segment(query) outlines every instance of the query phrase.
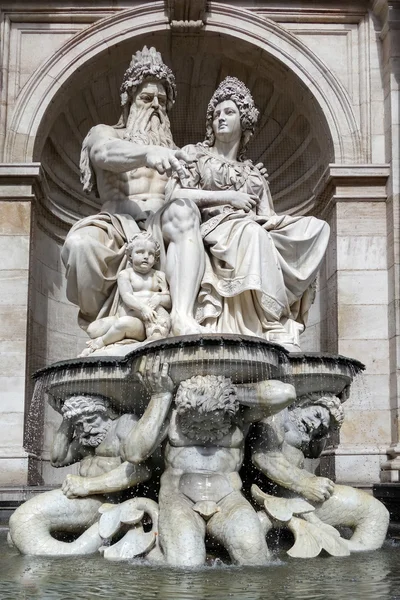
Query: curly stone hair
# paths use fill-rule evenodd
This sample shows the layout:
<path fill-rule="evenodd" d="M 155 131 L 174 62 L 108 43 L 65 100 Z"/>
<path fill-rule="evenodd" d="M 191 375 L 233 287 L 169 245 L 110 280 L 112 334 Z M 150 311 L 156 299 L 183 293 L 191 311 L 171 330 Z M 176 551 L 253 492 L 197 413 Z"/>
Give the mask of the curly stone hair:
<path fill-rule="evenodd" d="M 100 395 L 82 394 L 82 393 L 70 397 L 65 401 L 61 409 L 61 412 L 64 419 L 75 419 L 85 414 L 85 415 L 97 413 L 103 413 L 111 418 L 115 418 L 117 416 L 112 410 L 108 399 Z"/>
<path fill-rule="evenodd" d="M 208 105 L 206 116 L 206 127 L 205 144 L 209 146 L 213 146 L 215 142 L 215 135 L 213 129 L 213 117 L 216 106 L 220 103 L 227 100 L 231 100 L 235 103 L 239 110 L 242 130 L 242 137 L 238 154 L 238 160 L 244 160 L 245 150 L 255 130 L 259 115 L 259 112 L 255 106 L 253 98 L 250 91 L 245 84 L 235 77 L 226 77 L 219 85 L 212 97 Z"/>
<path fill-rule="evenodd" d="M 195 376 L 187 380 L 181 382 L 176 393 L 175 400 L 177 412 L 179 415 L 191 409 L 195 409 L 201 413 L 206 413 L 218 410 L 221 410 L 232 415 L 236 414 L 239 404 L 235 388 L 232 383 L 231 379 L 223 376 L 208 375 L 206 376 Z"/>
<path fill-rule="evenodd" d="M 145 45 L 142 51 L 138 51 L 133 56 L 130 64 L 124 75 L 122 84 L 120 89 L 122 106 L 129 104 L 132 97 L 138 86 L 142 84 L 145 79 L 155 79 L 164 85 L 167 96 L 167 110 L 171 110 L 176 98 L 176 89 L 175 78 L 170 68 L 164 64 L 161 55 L 154 47 L 148 49 Z"/>
<path fill-rule="evenodd" d="M 333 395 L 326 395 L 319 398 L 314 404 L 324 407 L 328 410 L 333 421 L 332 425 L 337 428 L 341 427 L 344 421 L 344 409 L 342 404 L 339 398 Z"/>
<path fill-rule="evenodd" d="M 144 231 L 134 235 L 129 241 L 126 246 L 125 253 L 129 261 L 132 250 L 137 242 L 144 241 L 149 241 L 153 243 L 155 247 L 155 260 L 158 261 L 160 256 L 160 245 L 155 239 L 149 232 L 144 232 Z"/>
<path fill-rule="evenodd" d="M 333 394 L 326 394 L 322 396 L 317 393 L 311 393 L 302 397 L 300 401 L 296 406 L 296 408 L 305 408 L 311 406 L 322 406 L 328 410 L 331 418 L 331 427 L 339 429 L 342 425 L 344 421 L 344 409 L 341 400 Z"/>

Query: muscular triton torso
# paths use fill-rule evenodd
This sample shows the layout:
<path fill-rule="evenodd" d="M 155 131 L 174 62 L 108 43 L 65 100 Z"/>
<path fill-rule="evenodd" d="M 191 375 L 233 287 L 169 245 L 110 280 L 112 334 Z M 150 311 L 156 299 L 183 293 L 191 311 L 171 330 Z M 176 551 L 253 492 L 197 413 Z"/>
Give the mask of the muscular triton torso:
<path fill-rule="evenodd" d="M 98 446 L 93 449 L 85 447 L 87 454 L 80 462 L 79 471 L 80 475 L 84 477 L 94 477 L 109 472 L 117 467 L 122 463 L 121 452 L 121 446 L 126 435 L 137 422 L 137 417 L 129 414 L 125 414 L 113 421 L 104 439 Z"/>
<path fill-rule="evenodd" d="M 227 435 L 214 444 L 210 442 L 201 443 L 188 438 L 182 433 L 174 411 L 172 416 L 168 434 L 168 442 L 165 449 L 165 455 L 166 470 L 162 478 L 164 490 L 171 492 L 180 492 L 195 502 L 202 500 L 211 500 L 216 501 L 235 490 L 240 490 L 242 485 L 238 473 L 243 460 L 243 444 L 244 438 L 242 430 L 234 423 Z"/>
<path fill-rule="evenodd" d="M 129 214 L 133 217 L 137 217 L 137 204 L 142 212 L 148 211 L 155 212 L 163 206 L 165 186 L 168 179 L 166 174 L 161 175 L 154 169 L 143 167 L 136 168 L 127 172 L 115 172 L 97 164 L 95 158 L 91 157 L 91 163 L 96 175 L 98 192 L 103 203 L 102 210 L 113 214 Z M 104 142 L 114 139 L 123 140 L 125 129 L 116 130 L 112 126 L 100 125 L 92 129 L 97 140 L 104 138 Z M 125 158 L 121 156 L 121 163 Z"/>

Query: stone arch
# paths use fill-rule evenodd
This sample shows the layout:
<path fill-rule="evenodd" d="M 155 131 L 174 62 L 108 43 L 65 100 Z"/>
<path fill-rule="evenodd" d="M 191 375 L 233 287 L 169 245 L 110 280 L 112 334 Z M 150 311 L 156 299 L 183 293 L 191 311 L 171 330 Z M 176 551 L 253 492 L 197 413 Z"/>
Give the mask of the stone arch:
<path fill-rule="evenodd" d="M 155 2 L 128 10 L 99 21 L 70 40 L 43 65 L 34 74 L 19 97 L 5 143 L 5 161 L 16 162 L 29 162 L 38 158 L 46 136 L 46 128 L 42 127 L 44 116 L 51 123 L 51 115 L 56 113 L 58 104 L 62 101 L 58 92 L 87 62 L 113 46 L 136 36 L 170 30 L 162 2 Z M 245 9 L 224 5 L 213 6 L 204 31 L 221 33 L 247 41 L 274 57 L 299 78 L 315 99 L 323 114 L 329 129 L 334 150 L 332 159 L 337 163 L 358 164 L 362 159 L 361 138 L 346 91 L 337 79 L 318 57 L 299 40 L 274 22 L 257 16 Z"/>

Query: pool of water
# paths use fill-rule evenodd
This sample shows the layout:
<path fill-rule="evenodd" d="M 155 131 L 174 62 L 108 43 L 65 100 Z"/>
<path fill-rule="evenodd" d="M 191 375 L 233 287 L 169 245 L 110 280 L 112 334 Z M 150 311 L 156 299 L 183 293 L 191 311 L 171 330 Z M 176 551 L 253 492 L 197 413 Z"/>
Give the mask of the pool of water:
<path fill-rule="evenodd" d="M 9 548 L 6 542 L 6 535 L 4 531 L 0 535 L 0 600 L 36 599 L 69 600 L 113 599 L 118 598 L 144 600 L 256 600 L 272 599 L 277 600 L 400 600 L 400 539 L 389 539 L 380 551 L 353 555 L 347 558 L 335 558 L 328 556 L 321 556 L 311 560 L 292 559 L 286 556 L 276 557 L 269 567 L 257 568 L 246 568 L 226 566 L 220 563 L 198 570 L 152 567 L 137 562 L 123 563 L 105 561 L 101 556 L 66 558 L 42 558 L 22 556 L 14 549 Z"/>

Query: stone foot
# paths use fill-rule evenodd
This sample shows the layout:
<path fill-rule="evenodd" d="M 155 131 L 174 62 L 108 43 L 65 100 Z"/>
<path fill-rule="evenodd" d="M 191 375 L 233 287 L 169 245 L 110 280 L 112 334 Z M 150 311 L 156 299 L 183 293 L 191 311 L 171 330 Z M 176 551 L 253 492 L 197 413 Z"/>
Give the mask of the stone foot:
<path fill-rule="evenodd" d="M 172 326 L 171 330 L 174 336 L 194 335 L 197 334 L 206 333 L 206 329 L 199 324 L 193 317 L 178 315 L 179 314 L 172 315 L 171 313 Z"/>
<path fill-rule="evenodd" d="M 90 355 L 97 350 L 99 350 L 105 346 L 103 342 L 102 337 L 97 337 L 99 338 L 92 339 L 86 342 L 86 344 L 87 348 L 82 351 L 78 356 L 78 358 L 81 357 L 86 357 Z"/>

